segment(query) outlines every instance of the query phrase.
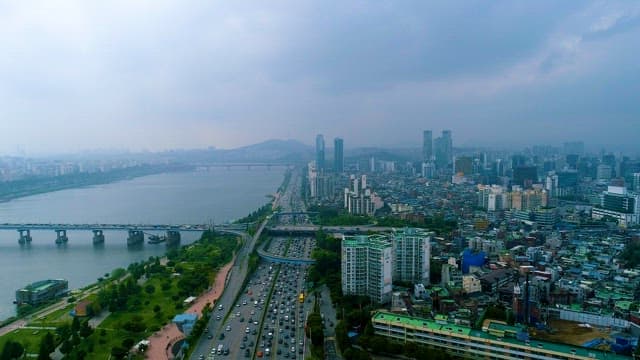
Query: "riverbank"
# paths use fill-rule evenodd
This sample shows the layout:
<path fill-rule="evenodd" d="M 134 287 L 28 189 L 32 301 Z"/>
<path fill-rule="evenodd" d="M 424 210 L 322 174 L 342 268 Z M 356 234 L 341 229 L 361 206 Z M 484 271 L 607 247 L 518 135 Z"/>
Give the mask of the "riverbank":
<path fill-rule="evenodd" d="M 176 164 L 174 165 L 146 165 L 114 170 L 106 172 L 90 173 L 81 173 L 57 176 L 53 177 L 37 177 L 5 182 L 0 182 L 0 202 L 5 202 L 24 197 L 69 189 L 108 184 L 114 182 L 133 179 L 139 177 L 163 173 L 187 171 L 191 171 L 195 169 L 193 166 L 187 165 Z"/>

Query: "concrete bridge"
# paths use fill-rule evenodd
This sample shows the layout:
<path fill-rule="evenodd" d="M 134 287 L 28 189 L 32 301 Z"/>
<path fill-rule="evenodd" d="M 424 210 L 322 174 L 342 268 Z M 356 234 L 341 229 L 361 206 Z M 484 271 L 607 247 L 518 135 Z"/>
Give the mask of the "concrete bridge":
<path fill-rule="evenodd" d="M 241 167 L 250 170 L 254 168 L 266 168 L 268 171 L 272 168 L 285 168 L 290 169 L 294 168 L 297 164 L 289 163 L 257 163 L 259 162 L 251 163 L 247 163 L 238 162 L 234 163 L 218 163 L 204 164 L 196 167 L 199 169 L 224 168 L 228 169 Z"/>
<path fill-rule="evenodd" d="M 166 232 L 166 237 L 162 238 L 152 234 L 146 234 L 156 238 L 150 241 L 162 242 L 166 240 L 168 245 L 179 243 L 180 237 L 180 232 L 201 232 L 209 229 L 211 225 L 195 224 L 85 224 L 19 223 L 14 224 L 8 223 L 0 224 L 0 230 L 15 230 L 19 233 L 18 240 L 19 244 L 29 244 L 32 240 L 31 230 L 48 230 L 56 233 L 55 241 L 58 245 L 68 243 L 69 239 L 67 232 L 72 230 L 77 231 L 92 231 L 94 235 L 92 240 L 94 244 L 104 243 L 105 239 L 104 231 L 128 231 L 128 237 L 127 241 L 128 245 L 136 245 L 144 242 L 144 231 L 162 231 Z"/>
<path fill-rule="evenodd" d="M 277 255 L 272 254 L 267 252 L 260 248 L 257 252 L 260 257 L 266 261 L 274 263 L 287 264 L 306 265 L 315 263 L 315 260 L 306 258 L 301 258 L 285 257 Z"/>
<path fill-rule="evenodd" d="M 384 227 L 371 225 L 349 226 L 330 226 L 308 225 L 292 225 L 288 226 L 274 226 L 267 229 L 268 233 L 272 235 L 279 235 L 283 236 L 296 235 L 313 235 L 318 231 L 322 229 L 324 232 L 338 234 L 346 234 L 350 235 L 357 234 L 366 234 L 370 232 L 388 232 L 392 230 L 392 227 Z"/>

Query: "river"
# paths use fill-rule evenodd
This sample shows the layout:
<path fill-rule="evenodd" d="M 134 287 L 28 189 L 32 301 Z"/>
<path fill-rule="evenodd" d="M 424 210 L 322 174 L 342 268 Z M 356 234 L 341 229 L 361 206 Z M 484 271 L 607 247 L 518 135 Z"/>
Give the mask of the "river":
<path fill-rule="evenodd" d="M 275 192 L 283 180 L 284 168 L 258 169 L 231 168 L 205 171 L 159 174 L 103 185 L 58 191 L 21 198 L 0 204 L 0 223 L 44 223 L 193 224 L 221 223 L 241 218 L 269 201 L 266 196 Z M 50 278 L 64 278 L 68 280 L 70 289 L 79 288 L 94 282 L 100 277 L 118 267 L 126 267 L 133 262 L 164 254 L 165 244 L 146 244 L 139 250 L 126 249 L 126 231 L 105 231 L 105 244 L 97 247 L 92 244 L 92 233 L 88 231 L 68 231 L 69 242 L 65 245 L 56 245 L 54 231 L 32 231 L 32 243 L 23 247 L 18 244 L 18 235 L 16 231 L 0 231 L 0 320 L 15 315 L 15 290 L 35 281 Z M 182 244 L 187 244 L 198 239 L 201 233 L 182 232 Z"/>

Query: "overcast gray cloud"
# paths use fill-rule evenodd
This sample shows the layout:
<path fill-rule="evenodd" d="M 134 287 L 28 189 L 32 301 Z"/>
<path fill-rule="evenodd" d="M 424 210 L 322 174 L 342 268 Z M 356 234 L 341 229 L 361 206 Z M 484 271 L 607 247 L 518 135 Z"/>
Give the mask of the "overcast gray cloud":
<path fill-rule="evenodd" d="M 455 144 L 528 145 L 534 142 L 555 143 L 578 138 L 597 145 L 616 144 L 633 150 L 640 131 L 640 41 L 640 5 L 631 2 L 483 1 L 438 2 L 418 1 L 274 1 L 268 2 L 150 1 L 34 1 L 0 2 L 0 154 L 12 153 L 20 145 L 30 153 L 70 151 L 93 148 L 164 149 L 178 147 L 234 147 L 271 138 L 295 138 L 311 144 L 316 133 L 344 137 L 347 145 L 418 145 L 422 129 L 452 129 Z"/>

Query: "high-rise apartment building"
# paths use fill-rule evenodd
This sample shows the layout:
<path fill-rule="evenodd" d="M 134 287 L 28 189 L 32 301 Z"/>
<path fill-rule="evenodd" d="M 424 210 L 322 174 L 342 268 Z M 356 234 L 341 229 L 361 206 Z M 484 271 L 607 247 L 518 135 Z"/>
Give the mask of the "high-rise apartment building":
<path fill-rule="evenodd" d="M 469 157 L 466 156 L 462 156 L 455 159 L 455 172 L 457 173 L 461 173 L 464 175 L 471 175 L 473 172 L 473 159 Z"/>
<path fill-rule="evenodd" d="M 450 130 L 442 130 L 442 136 L 436 139 L 434 143 L 434 147 L 435 157 L 436 164 L 439 169 L 444 169 L 448 167 L 452 162 L 452 136 Z"/>
<path fill-rule="evenodd" d="M 325 145 L 324 138 L 322 134 L 318 134 L 316 137 L 316 168 L 319 174 L 320 173 L 324 173 L 325 165 Z"/>
<path fill-rule="evenodd" d="M 513 174 L 514 184 L 518 185 L 524 188 L 530 188 L 533 184 L 538 182 L 537 167 L 533 166 L 521 166 L 513 168 Z"/>
<path fill-rule="evenodd" d="M 385 235 L 363 235 L 343 236 L 341 245 L 342 257 L 341 261 L 342 285 L 343 295 L 356 295 L 367 296 L 373 301 L 381 304 L 390 302 L 392 289 L 392 255 L 393 249 L 391 241 Z"/>
<path fill-rule="evenodd" d="M 432 131 L 430 130 L 426 130 L 424 131 L 423 132 L 423 162 L 427 162 L 431 160 L 433 156 L 433 144 Z"/>
<path fill-rule="evenodd" d="M 344 143 L 342 138 L 335 138 L 334 141 L 334 172 L 337 173 L 343 173 L 344 171 Z"/>
<path fill-rule="evenodd" d="M 612 168 L 610 165 L 606 164 L 599 164 L 596 169 L 596 178 L 599 180 L 604 180 L 602 181 L 610 180 L 612 177 Z"/>
<path fill-rule="evenodd" d="M 584 155 L 584 143 L 581 141 L 575 141 L 573 142 L 565 142 L 563 148 L 564 155 L 565 154 Z"/>
<path fill-rule="evenodd" d="M 430 242 L 432 233 L 421 229 L 411 228 L 406 228 L 402 229 L 394 229 L 392 233 L 393 253 L 393 280 L 425 284 L 427 286 L 430 282 L 430 257 L 431 249 Z"/>
<path fill-rule="evenodd" d="M 357 215 L 365 215 L 370 216 L 374 214 L 376 210 L 383 206 L 383 202 L 371 189 L 367 187 L 366 175 L 362 175 L 361 178 L 351 174 L 349 182 L 349 187 L 344 189 L 344 207 L 350 214 Z"/>

